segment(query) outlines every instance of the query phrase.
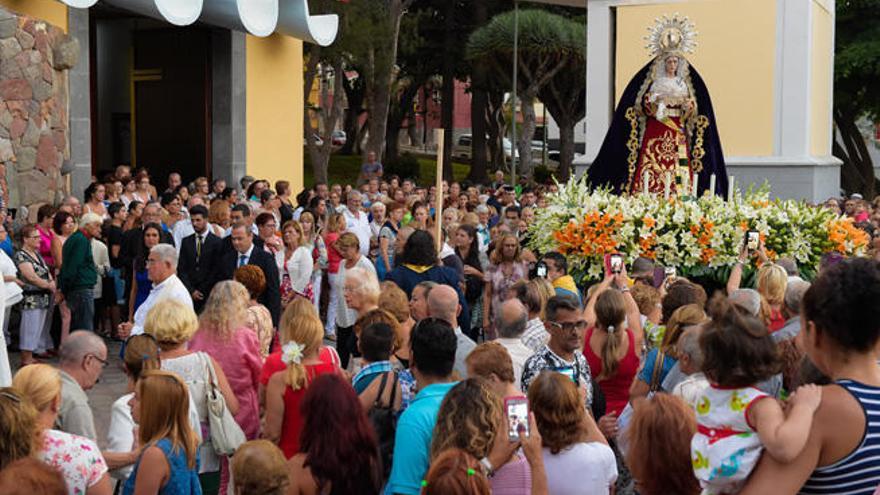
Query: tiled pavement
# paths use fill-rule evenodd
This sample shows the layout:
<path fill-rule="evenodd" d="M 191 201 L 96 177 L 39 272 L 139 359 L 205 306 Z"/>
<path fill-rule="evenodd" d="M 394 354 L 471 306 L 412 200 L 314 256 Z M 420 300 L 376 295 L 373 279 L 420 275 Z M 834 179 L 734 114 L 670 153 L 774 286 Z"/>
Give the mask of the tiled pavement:
<path fill-rule="evenodd" d="M 93 412 L 95 424 L 98 435 L 98 445 L 103 449 L 106 445 L 106 437 L 110 422 L 112 403 L 127 392 L 127 378 L 121 366 L 122 362 L 119 356 L 121 342 L 105 340 L 108 347 L 108 357 L 109 365 L 105 368 L 99 381 L 92 389 L 87 392 Z M 20 362 L 20 354 L 16 352 L 10 352 L 9 357 L 13 373 L 17 370 Z M 46 364 L 57 365 L 57 359 L 47 360 Z"/>

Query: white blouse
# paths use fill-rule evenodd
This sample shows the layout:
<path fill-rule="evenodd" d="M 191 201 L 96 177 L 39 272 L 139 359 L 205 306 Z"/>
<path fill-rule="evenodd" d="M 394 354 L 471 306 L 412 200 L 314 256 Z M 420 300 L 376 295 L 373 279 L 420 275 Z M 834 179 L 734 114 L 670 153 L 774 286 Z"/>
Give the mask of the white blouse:
<path fill-rule="evenodd" d="M 288 260 L 284 264 L 284 268 L 281 273 L 282 279 L 285 272 L 289 275 L 293 290 L 299 293 L 304 292 L 311 278 L 314 263 L 309 249 L 304 246 L 301 246 L 296 249 Z"/>

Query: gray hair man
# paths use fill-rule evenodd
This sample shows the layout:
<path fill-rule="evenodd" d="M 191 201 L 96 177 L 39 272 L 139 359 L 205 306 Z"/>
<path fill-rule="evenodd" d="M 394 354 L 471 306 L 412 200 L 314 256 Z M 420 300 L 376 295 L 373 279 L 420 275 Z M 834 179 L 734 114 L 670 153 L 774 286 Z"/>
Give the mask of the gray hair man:
<path fill-rule="evenodd" d="M 461 310 L 457 293 L 453 288 L 447 285 L 438 285 L 430 290 L 427 299 L 427 312 L 428 316 L 446 321 L 453 327 L 457 341 L 457 347 L 453 369 L 458 372 L 462 379 L 467 379 L 467 368 L 465 360 L 467 356 L 476 346 L 475 342 L 464 334 L 458 324 L 458 316 Z"/>
<path fill-rule="evenodd" d="M 102 339 L 90 331 L 80 330 L 71 333 L 61 346 L 59 354 L 60 359 L 59 368 L 62 379 L 62 402 L 56 422 L 57 428 L 68 433 L 79 435 L 97 442 L 97 436 L 90 405 L 85 391 L 90 389 L 96 384 L 108 362 L 108 351 Z"/>
<path fill-rule="evenodd" d="M 497 316 L 497 328 L 499 336 L 497 340 L 508 352 L 513 363 L 515 381 L 515 385 L 519 390 L 523 367 L 526 361 L 534 352 L 522 342 L 521 338 L 525 331 L 528 319 L 528 312 L 525 306 L 515 297 L 502 303 Z"/>
<path fill-rule="evenodd" d="M 701 395 L 709 386 L 708 380 L 700 370 L 703 363 L 703 355 L 700 347 L 699 340 L 703 327 L 699 325 L 693 325 L 685 328 L 676 345 L 676 349 L 679 356 L 678 366 L 681 372 L 688 376 L 683 380 L 673 387 L 671 393 L 680 397 L 692 407 L 696 407 L 696 403 Z"/>
<path fill-rule="evenodd" d="M 183 283 L 176 275 L 178 256 L 177 250 L 171 244 L 158 244 L 152 248 L 146 261 L 149 279 L 152 283 L 152 289 L 146 300 L 140 305 L 135 313 L 133 322 L 126 322 L 119 325 L 119 333 L 123 338 L 143 333 L 145 320 L 150 309 L 159 301 L 167 298 L 171 298 L 182 302 L 192 308 L 193 304 L 191 296 Z"/>
<path fill-rule="evenodd" d="M 788 282 L 784 297 L 783 313 L 787 319 L 782 328 L 771 334 L 771 338 L 777 343 L 787 340 L 795 338 L 801 329 L 800 314 L 801 303 L 804 295 L 810 287 L 810 283 L 800 279 L 793 279 Z"/>
<path fill-rule="evenodd" d="M 729 301 L 750 315 L 755 317 L 759 317 L 761 308 L 761 295 L 756 290 L 748 288 L 740 288 L 732 291 L 728 297 Z"/>
<path fill-rule="evenodd" d="M 64 243 L 62 250 L 62 257 L 64 261 L 58 276 L 58 285 L 64 296 L 71 315 L 70 327 L 74 329 L 94 330 L 94 287 L 98 280 L 97 268 L 93 256 L 91 241 L 100 235 L 102 219 L 99 215 L 90 212 L 85 214 L 80 220 L 80 229 L 69 237 Z"/>

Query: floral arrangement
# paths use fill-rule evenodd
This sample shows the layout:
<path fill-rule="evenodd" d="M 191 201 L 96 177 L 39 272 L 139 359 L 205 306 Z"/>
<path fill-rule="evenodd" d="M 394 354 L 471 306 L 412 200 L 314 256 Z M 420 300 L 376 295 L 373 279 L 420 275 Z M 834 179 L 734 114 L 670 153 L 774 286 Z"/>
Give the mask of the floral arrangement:
<path fill-rule="evenodd" d="M 582 178 L 558 185 L 558 192 L 549 195 L 547 207 L 539 210 L 530 228 L 531 247 L 540 252 L 556 250 L 566 255 L 572 271 L 583 279 L 598 280 L 602 277 L 605 254 L 622 253 L 630 260 L 640 256 L 652 259 L 660 265 L 676 267 L 679 274 L 696 277 L 709 277 L 723 282 L 736 262 L 748 231 L 757 231 L 771 260 L 784 257 L 796 260 L 804 277 L 813 279 L 824 254 L 834 251 L 846 256 L 860 256 L 866 253 L 869 241 L 868 234 L 853 225 L 852 220 L 838 215 L 827 209 L 792 200 L 770 200 L 768 187 L 748 191 L 729 202 L 718 196 L 708 195 L 695 199 L 664 198 L 656 195 L 619 196 L 602 189 L 592 190 Z"/>

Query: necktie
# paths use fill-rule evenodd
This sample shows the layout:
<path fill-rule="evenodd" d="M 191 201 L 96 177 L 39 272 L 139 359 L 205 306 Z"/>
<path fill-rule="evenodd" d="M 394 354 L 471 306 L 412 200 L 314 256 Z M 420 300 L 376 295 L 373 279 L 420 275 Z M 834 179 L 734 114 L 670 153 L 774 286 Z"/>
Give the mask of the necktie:
<path fill-rule="evenodd" d="M 196 243 L 196 247 L 197 261 L 199 260 L 201 253 L 201 252 L 203 241 L 202 235 L 197 235 Z"/>
<path fill-rule="evenodd" d="M 238 268 L 239 267 L 243 266 L 246 264 L 247 260 L 248 257 L 244 254 L 241 254 L 239 258 Z"/>

